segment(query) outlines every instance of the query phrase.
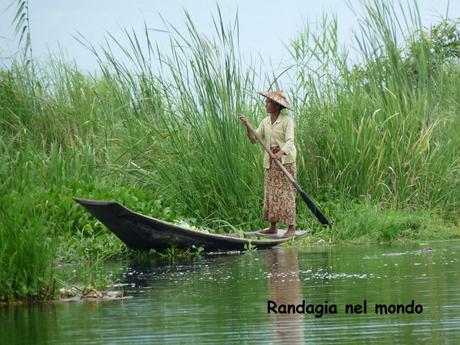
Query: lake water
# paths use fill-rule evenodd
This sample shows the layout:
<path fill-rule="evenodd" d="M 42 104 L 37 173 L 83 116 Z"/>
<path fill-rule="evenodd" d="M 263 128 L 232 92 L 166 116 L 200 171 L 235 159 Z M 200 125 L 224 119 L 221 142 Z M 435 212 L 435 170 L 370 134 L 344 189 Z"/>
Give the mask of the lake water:
<path fill-rule="evenodd" d="M 131 344 L 135 343 L 160 344 L 355 344 L 460 344 L 460 242 L 433 242 L 394 246 L 361 246 L 345 247 L 283 248 L 229 256 L 211 256 L 174 264 L 156 261 L 107 264 L 106 270 L 111 271 L 118 277 L 130 299 L 118 301 L 39 304 L 32 307 L 17 307 L 0 310 L 0 344 Z M 392 312 L 395 304 L 409 305 L 414 301 L 415 308 L 409 307 L 404 310 L 412 313 L 375 314 L 375 304 L 385 304 Z M 272 310 L 283 311 L 281 305 L 302 305 L 296 309 L 301 312 L 305 304 L 305 313 L 275 314 Z M 272 309 L 268 312 L 268 300 Z"/>

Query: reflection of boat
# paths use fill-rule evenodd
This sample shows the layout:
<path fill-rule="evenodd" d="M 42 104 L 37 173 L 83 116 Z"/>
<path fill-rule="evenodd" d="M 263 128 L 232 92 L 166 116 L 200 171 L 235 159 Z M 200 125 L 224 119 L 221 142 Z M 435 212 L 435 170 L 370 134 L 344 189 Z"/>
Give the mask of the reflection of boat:
<path fill-rule="evenodd" d="M 151 217 L 146 216 L 132 211 L 117 202 L 109 201 L 83 200 L 85 199 L 74 199 L 82 205 L 94 216 L 105 225 L 121 240 L 131 249 L 144 250 L 152 249 L 159 250 L 163 250 L 172 246 L 181 249 L 188 249 L 194 246 L 199 247 L 203 247 L 205 251 L 216 251 L 243 250 L 251 244 L 257 248 L 266 248 L 275 246 L 288 240 L 288 238 L 255 240 L 202 232 L 193 230 Z"/>

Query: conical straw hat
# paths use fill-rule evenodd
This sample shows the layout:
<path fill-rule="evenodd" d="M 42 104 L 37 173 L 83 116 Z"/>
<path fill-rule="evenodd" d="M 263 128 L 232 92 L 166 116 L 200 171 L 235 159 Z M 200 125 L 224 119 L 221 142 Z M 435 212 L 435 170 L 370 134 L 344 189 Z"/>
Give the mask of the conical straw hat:
<path fill-rule="evenodd" d="M 279 104 L 288 109 L 291 110 L 290 105 L 287 100 L 282 90 L 277 90 L 279 91 L 269 92 L 259 92 L 259 94 L 274 101 Z"/>

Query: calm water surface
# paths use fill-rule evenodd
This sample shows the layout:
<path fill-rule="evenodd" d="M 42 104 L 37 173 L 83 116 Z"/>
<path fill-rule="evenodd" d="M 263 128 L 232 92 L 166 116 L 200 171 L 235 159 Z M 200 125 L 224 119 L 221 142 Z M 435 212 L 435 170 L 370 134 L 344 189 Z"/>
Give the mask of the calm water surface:
<path fill-rule="evenodd" d="M 135 343 L 162 344 L 190 343 L 201 344 L 418 344 L 460 344 L 460 242 L 437 242 L 396 246 L 319 247 L 304 249 L 283 248 L 240 255 L 208 257 L 184 263 L 128 262 L 107 265 L 106 270 L 114 273 L 131 299 L 123 301 L 89 302 L 44 304 L 31 307 L 19 307 L 0 310 L 0 344 L 131 344 Z M 336 306 L 337 314 L 291 314 L 267 314 L 268 300 L 281 304 L 308 304 Z M 421 314 L 394 314 L 380 315 L 375 313 L 375 304 L 408 304 L 413 301 L 424 308 Z M 345 304 L 362 304 L 367 301 L 367 314 L 345 314 Z"/>

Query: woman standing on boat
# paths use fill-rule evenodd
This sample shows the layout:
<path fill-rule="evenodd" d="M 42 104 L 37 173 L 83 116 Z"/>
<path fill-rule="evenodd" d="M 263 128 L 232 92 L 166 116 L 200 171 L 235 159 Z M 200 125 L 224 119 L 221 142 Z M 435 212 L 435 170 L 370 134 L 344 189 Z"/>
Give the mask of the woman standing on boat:
<path fill-rule="evenodd" d="M 294 187 L 273 159 L 280 160 L 283 165 L 294 178 L 296 177 L 296 149 L 294 143 L 294 119 L 287 114 L 280 112 L 284 109 L 290 109 L 290 106 L 282 90 L 273 92 L 263 92 L 259 94 L 265 97 L 265 106 L 268 116 L 262 120 L 256 131 L 257 134 L 270 149 L 273 154 L 271 159 L 266 151 L 264 159 L 264 168 L 265 172 L 264 183 L 264 198 L 263 219 L 268 221 L 272 224 L 269 229 L 260 231 L 260 233 L 267 234 L 277 234 L 277 223 L 288 224 L 288 230 L 283 237 L 290 237 L 295 235 L 295 220 L 296 212 L 295 201 L 296 191 Z M 257 141 L 255 137 L 248 128 L 248 136 L 253 145 Z M 244 115 L 239 118 L 246 127 L 248 120 Z"/>

